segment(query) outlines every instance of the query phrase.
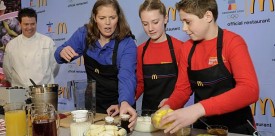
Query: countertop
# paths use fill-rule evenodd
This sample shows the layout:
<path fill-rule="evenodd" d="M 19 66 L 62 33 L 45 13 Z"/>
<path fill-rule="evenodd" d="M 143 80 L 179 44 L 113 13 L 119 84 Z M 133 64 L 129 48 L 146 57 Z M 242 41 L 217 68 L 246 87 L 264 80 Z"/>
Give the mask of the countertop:
<path fill-rule="evenodd" d="M 132 134 L 129 135 L 132 136 L 173 136 L 175 135 L 164 134 L 162 130 L 159 131 L 151 133 L 144 133 L 135 131 L 134 130 Z M 60 128 L 60 135 L 58 136 L 70 136 L 70 132 L 69 128 Z M 206 134 L 206 131 L 205 130 L 197 129 L 192 129 L 191 134 L 191 136 L 195 136 L 199 134 Z M 228 136 L 248 136 L 246 135 L 232 133 L 229 133 Z"/>
<path fill-rule="evenodd" d="M 61 127 L 59 129 L 59 136 L 70 136 L 70 132 L 69 125 L 71 121 L 71 117 L 69 115 L 68 117 L 60 120 L 60 125 Z M 131 136 L 172 136 L 174 135 L 164 134 L 162 130 L 157 131 L 152 133 L 146 133 L 134 131 L 129 135 Z M 199 134 L 206 134 L 206 132 L 205 130 L 197 129 L 192 129 L 191 132 L 191 136 L 195 136 Z M 107 115 L 103 114 L 96 114 L 96 116 L 95 121 L 99 120 L 105 117 Z M 244 136 L 246 135 L 231 133 L 229 133 L 228 136 Z M 98 121 L 100 122 L 96 122 L 96 124 L 102 124 L 105 122 L 103 121 Z M 0 115 L 0 118 L 4 118 L 4 116 L 2 115 Z M 6 136 L 4 135 L 0 135 L 1 136 Z"/>

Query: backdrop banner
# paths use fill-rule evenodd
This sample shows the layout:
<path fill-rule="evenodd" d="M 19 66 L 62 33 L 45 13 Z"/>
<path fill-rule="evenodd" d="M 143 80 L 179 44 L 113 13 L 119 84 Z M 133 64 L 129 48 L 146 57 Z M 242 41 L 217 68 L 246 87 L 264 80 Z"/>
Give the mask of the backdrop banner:
<path fill-rule="evenodd" d="M 21 0 L 0 0 L 0 86 L 3 87 L 8 87 L 10 86 L 9 82 L 6 81 L 3 71 L 2 66 L 3 68 L 3 63 L 4 51 L 6 46 L 9 41 L 16 37 L 21 33 L 21 29 L 19 25 L 19 22 L 17 18 L 18 11 L 21 7 Z"/>
<path fill-rule="evenodd" d="M 217 21 L 220 27 L 228 29 L 241 35 L 246 41 L 256 70 L 260 86 L 260 99 L 255 103 L 251 105 L 252 111 L 256 121 L 257 128 L 260 130 L 271 131 L 275 131 L 275 109 L 274 105 L 275 95 L 275 76 L 273 76 L 275 73 L 275 38 L 271 35 L 275 35 L 275 25 L 274 0 L 221 0 L 217 0 L 219 8 L 219 16 Z M 89 21 L 92 7 L 96 0 L 27 0 L 22 2 L 22 7 L 32 7 L 38 12 L 38 32 L 42 33 L 51 37 L 58 46 L 65 42 L 72 34 L 76 29 L 82 26 Z M 86 80 L 86 75 L 83 64 L 83 58 L 80 58 L 68 64 L 62 64 L 59 74 L 56 78 L 56 82 L 61 86 L 60 89 L 64 92 L 59 97 L 59 110 L 69 110 L 74 108 L 73 104 L 72 92 L 68 88 L 71 81 L 76 80 Z M 123 9 L 133 33 L 136 36 L 137 46 L 143 42 L 148 38 L 144 32 L 138 14 L 138 7 L 144 0 L 118 0 Z M 180 0 L 161 0 L 165 3 L 169 17 L 169 21 L 166 29 L 167 33 L 185 42 L 189 37 L 182 31 L 182 25 L 178 13 L 175 8 L 175 3 Z M 193 104 L 193 99 L 190 99 L 187 105 Z M 140 108 L 140 99 L 137 104 Z"/>

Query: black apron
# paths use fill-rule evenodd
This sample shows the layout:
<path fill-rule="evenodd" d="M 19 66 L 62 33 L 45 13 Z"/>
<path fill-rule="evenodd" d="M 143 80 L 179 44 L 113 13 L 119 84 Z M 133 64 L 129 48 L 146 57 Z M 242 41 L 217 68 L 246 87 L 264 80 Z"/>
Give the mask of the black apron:
<path fill-rule="evenodd" d="M 117 77 L 118 73 L 117 64 L 116 66 L 117 60 L 117 53 L 119 42 L 115 40 L 115 44 L 113 52 L 112 61 L 112 65 L 103 65 L 99 63 L 95 60 L 87 55 L 86 53 L 88 49 L 92 48 L 87 45 L 84 51 L 84 60 L 85 68 L 87 75 L 88 82 L 92 80 L 96 80 L 96 112 L 99 113 L 107 113 L 106 110 L 112 105 L 117 105 L 118 103 L 118 79 Z M 91 106 L 91 95 L 91 91 L 87 90 L 86 94 L 85 107 L 89 109 Z"/>
<path fill-rule="evenodd" d="M 196 47 L 197 43 L 198 42 L 194 42 L 188 57 L 188 63 L 189 67 L 187 69 L 188 71 L 189 81 L 191 85 L 191 88 L 194 93 L 194 99 L 195 103 L 200 101 L 226 92 L 235 87 L 236 82 L 235 81 L 232 74 L 228 70 L 224 64 L 222 56 L 222 50 L 223 30 L 219 27 L 217 42 L 217 54 L 218 64 L 214 66 L 205 69 L 197 70 L 192 70 L 191 65 L 191 59 Z M 202 117 L 201 119 L 207 123 L 211 125 L 224 125 L 228 127 L 230 132 L 234 133 L 249 134 L 251 135 L 254 131 L 252 127 L 248 124 L 247 119 L 254 124 L 254 120 L 249 105 L 243 108 L 236 111 L 220 115 L 217 115 L 209 117 Z M 205 129 L 206 127 L 202 122 L 198 121 L 193 124 L 194 129 L 195 128 Z"/>
<path fill-rule="evenodd" d="M 168 98 L 170 96 L 174 89 L 177 78 L 178 72 L 177 64 L 173 46 L 172 41 L 169 35 L 167 35 L 166 34 L 169 47 L 172 60 L 172 63 L 162 64 L 144 64 L 143 61 L 144 55 L 149 44 L 150 40 L 150 38 L 146 43 L 146 44 L 143 49 L 142 58 L 143 69 L 144 87 L 144 92 L 142 104 L 142 109 L 144 109 L 157 110 L 159 104 L 164 98 Z"/>

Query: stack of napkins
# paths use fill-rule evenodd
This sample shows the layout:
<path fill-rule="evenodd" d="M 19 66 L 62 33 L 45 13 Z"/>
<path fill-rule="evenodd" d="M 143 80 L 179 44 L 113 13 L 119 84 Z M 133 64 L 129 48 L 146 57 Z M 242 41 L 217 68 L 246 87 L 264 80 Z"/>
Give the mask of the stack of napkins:
<path fill-rule="evenodd" d="M 7 133 L 6 132 L 5 121 L 2 119 L 0 119 L 0 135 Z"/>

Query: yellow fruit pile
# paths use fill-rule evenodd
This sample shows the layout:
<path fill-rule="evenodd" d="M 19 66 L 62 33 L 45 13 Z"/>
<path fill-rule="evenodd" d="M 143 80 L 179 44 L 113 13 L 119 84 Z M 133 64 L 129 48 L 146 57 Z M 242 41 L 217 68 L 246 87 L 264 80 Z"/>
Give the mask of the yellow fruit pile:
<path fill-rule="evenodd" d="M 126 136 L 127 133 L 125 129 L 123 128 L 119 129 L 117 126 L 109 125 L 98 125 L 92 124 L 88 130 L 84 133 L 84 136 Z"/>
<path fill-rule="evenodd" d="M 161 109 L 157 111 L 152 115 L 152 123 L 155 128 L 162 129 L 166 129 L 170 124 L 171 126 L 172 122 L 166 124 L 161 127 L 160 128 L 160 123 L 162 119 L 162 117 L 166 115 L 166 114 L 171 112 L 174 110 L 170 109 Z"/>

